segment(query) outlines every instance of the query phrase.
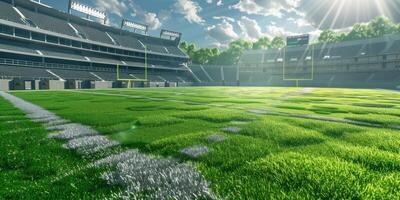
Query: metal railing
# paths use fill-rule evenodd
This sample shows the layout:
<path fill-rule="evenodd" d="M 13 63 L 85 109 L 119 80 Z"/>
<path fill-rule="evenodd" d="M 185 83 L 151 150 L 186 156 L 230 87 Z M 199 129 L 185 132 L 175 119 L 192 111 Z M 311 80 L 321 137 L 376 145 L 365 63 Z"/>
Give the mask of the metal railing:
<path fill-rule="evenodd" d="M 26 67 L 40 68 L 53 69 L 66 69 L 71 70 L 71 69 L 75 70 L 86 71 L 92 70 L 90 71 L 101 71 L 106 72 L 115 71 L 115 69 L 109 68 L 94 67 L 90 66 L 76 65 L 67 64 L 53 63 L 48 63 L 32 61 L 23 60 L 11 59 L 0 58 L 0 64 L 5 65 L 21 66 Z"/>

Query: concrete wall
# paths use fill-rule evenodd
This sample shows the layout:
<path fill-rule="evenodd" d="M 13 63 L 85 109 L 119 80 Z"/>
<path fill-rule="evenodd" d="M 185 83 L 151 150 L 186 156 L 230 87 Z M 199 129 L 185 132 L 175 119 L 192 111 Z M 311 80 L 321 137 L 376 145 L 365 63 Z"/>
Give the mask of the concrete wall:
<path fill-rule="evenodd" d="M 49 80 L 49 88 L 47 89 L 52 90 L 61 90 L 65 89 L 65 81 L 53 80 Z"/>
<path fill-rule="evenodd" d="M 165 82 L 150 82 L 150 87 L 165 87 Z"/>
<path fill-rule="evenodd" d="M 28 81 L 23 81 L 24 87 L 23 89 L 26 90 L 34 90 L 35 84 L 35 83 L 36 82 L 32 81 L 26 80 Z"/>
<path fill-rule="evenodd" d="M 78 80 L 67 80 L 65 83 L 65 89 L 82 89 L 82 81 Z"/>
<path fill-rule="evenodd" d="M 9 91 L 9 84 L 10 80 L 2 80 L 4 79 L 0 80 L 0 91 Z"/>
<path fill-rule="evenodd" d="M 168 82 L 166 85 L 166 87 L 177 87 L 178 86 L 177 82 Z"/>
<path fill-rule="evenodd" d="M 93 88 L 98 89 L 108 89 L 113 87 L 113 82 L 109 81 L 95 81 L 95 87 Z"/>
<path fill-rule="evenodd" d="M 39 90 L 40 88 L 40 81 L 39 80 L 35 80 L 31 83 L 35 86 L 31 89 L 34 90 Z"/>

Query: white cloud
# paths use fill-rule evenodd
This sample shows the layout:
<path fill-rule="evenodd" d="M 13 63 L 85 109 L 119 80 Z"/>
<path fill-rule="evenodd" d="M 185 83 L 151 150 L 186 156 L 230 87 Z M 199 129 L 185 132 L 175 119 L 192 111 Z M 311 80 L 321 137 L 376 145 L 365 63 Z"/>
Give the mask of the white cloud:
<path fill-rule="evenodd" d="M 170 10 L 164 9 L 160 11 L 158 15 L 158 17 L 160 20 L 161 21 L 165 21 L 171 18 L 172 11 Z"/>
<path fill-rule="evenodd" d="M 312 31 L 308 33 L 310 36 L 310 40 L 313 41 L 317 40 L 322 32 L 321 30 L 314 30 L 316 31 Z"/>
<path fill-rule="evenodd" d="M 213 16 L 213 19 L 220 20 L 226 20 L 231 22 L 235 22 L 235 19 L 231 17 L 223 16 Z"/>
<path fill-rule="evenodd" d="M 121 17 L 122 17 L 125 12 L 131 7 L 133 7 L 133 4 L 130 2 L 125 0 L 119 1 L 121 0 L 106 0 L 108 1 L 100 0 L 94 0 L 94 4 L 95 4 L 97 8 L 101 9 L 105 9 L 106 11 L 117 15 Z"/>
<path fill-rule="evenodd" d="M 125 14 L 126 14 L 131 11 L 130 16 L 138 18 L 139 21 L 148 25 L 150 30 L 154 30 L 160 28 L 162 24 L 160 19 L 158 18 L 157 14 L 145 11 L 140 6 L 136 5 L 133 1 L 129 0 L 94 0 L 94 4 L 100 9 L 105 9 L 107 12 L 115 14 L 123 18 Z M 115 22 L 110 22 L 110 20 L 108 20 L 108 24 L 112 24 L 115 25 Z"/>
<path fill-rule="evenodd" d="M 277 17 L 282 18 L 284 14 L 283 12 L 299 12 L 295 9 L 299 7 L 302 0 L 238 0 L 240 1 L 236 4 L 231 7 L 242 12 L 249 14 L 268 16 L 273 16 Z"/>
<path fill-rule="evenodd" d="M 209 36 L 213 38 L 220 43 L 226 44 L 238 38 L 239 37 L 237 33 L 235 32 L 232 24 L 225 20 L 224 19 L 221 23 L 207 27 L 206 30 Z"/>
<path fill-rule="evenodd" d="M 162 24 L 155 13 L 144 13 L 143 18 L 144 23 L 148 25 L 149 27 L 149 29 L 153 30 L 158 29 L 160 28 Z"/>
<path fill-rule="evenodd" d="M 226 49 L 228 48 L 229 44 L 227 43 L 213 42 L 214 43 L 210 43 L 212 44 L 207 47 L 212 48 Z"/>
<path fill-rule="evenodd" d="M 194 2 L 191 0 L 177 0 L 175 4 L 174 3 L 174 8 L 176 13 L 184 15 L 184 17 L 189 23 L 193 23 L 202 24 L 205 22 L 199 14 L 198 13 L 203 9 L 197 4 L 199 3 Z"/>
<path fill-rule="evenodd" d="M 222 6 L 223 4 L 223 0 L 216 0 L 216 5 L 218 6 Z M 213 0 L 206 0 L 206 3 L 211 4 L 213 3 Z"/>
<path fill-rule="evenodd" d="M 239 2 L 231 7 L 242 12 L 249 14 L 253 14 L 267 16 L 283 17 L 283 11 L 290 12 L 294 12 L 296 9 L 300 4 L 301 0 L 239 0 Z"/>
<path fill-rule="evenodd" d="M 133 13 L 132 11 L 131 16 L 139 19 L 141 23 L 143 23 L 147 25 L 150 30 L 154 30 L 158 29 L 162 26 L 162 22 L 161 21 L 155 13 L 147 12 L 141 9 L 141 7 L 137 6 L 136 5 L 134 9 L 133 7 Z"/>
<path fill-rule="evenodd" d="M 285 28 L 272 25 L 267 28 L 267 35 L 272 38 L 278 36 L 284 37 L 292 35 L 298 35 L 298 33 L 290 32 L 291 31 L 286 31 Z"/>
<path fill-rule="evenodd" d="M 312 26 L 311 23 L 306 20 L 307 19 L 301 18 L 288 18 L 287 21 L 289 21 L 293 23 L 299 28 L 307 27 Z"/>
<path fill-rule="evenodd" d="M 257 40 L 264 35 L 260 27 L 256 21 L 245 16 L 243 16 L 239 21 L 238 19 L 238 24 L 240 28 L 241 32 L 241 36 L 242 36 L 246 39 L 251 41 L 255 41 Z"/>

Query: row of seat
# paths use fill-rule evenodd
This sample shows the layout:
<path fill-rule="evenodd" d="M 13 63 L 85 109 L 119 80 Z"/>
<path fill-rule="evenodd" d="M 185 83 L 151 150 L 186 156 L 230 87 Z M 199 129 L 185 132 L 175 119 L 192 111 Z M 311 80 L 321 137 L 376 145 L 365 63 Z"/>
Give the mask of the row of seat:
<path fill-rule="evenodd" d="M 92 70 L 64 69 L 47 68 L 35 67 L 27 67 L 7 65 L 0 65 L 0 79 L 22 78 L 27 79 L 57 79 L 60 77 L 66 80 L 68 79 L 81 80 L 92 80 L 99 81 L 103 80 L 110 81 L 115 81 L 117 78 L 116 71 L 109 72 Z M 162 82 L 166 81 L 173 82 L 182 82 L 182 80 L 187 82 L 191 82 L 190 77 L 184 75 L 178 72 L 170 71 L 148 71 L 148 79 L 152 82 Z M 144 79 L 144 70 L 124 69 L 120 69 L 120 78 L 125 79 Z"/>
<path fill-rule="evenodd" d="M 329 71 L 322 71 L 318 69 L 311 75 L 312 71 L 300 69 L 292 73 L 286 73 L 285 77 L 281 74 L 273 74 L 269 72 L 244 70 L 239 72 L 239 81 L 237 78 L 237 67 L 221 66 L 204 66 L 194 65 L 190 67 L 191 69 L 200 80 L 202 84 L 220 85 L 224 82 L 226 84 L 239 82 L 245 85 L 260 85 L 286 86 L 287 82 L 291 82 L 283 79 L 310 79 L 307 81 L 311 86 L 318 87 L 332 86 L 343 87 L 362 87 L 363 84 L 370 86 L 375 86 L 378 88 L 384 85 L 393 87 L 400 85 L 400 65 L 395 66 L 392 62 L 389 69 L 382 68 L 382 66 L 373 66 L 375 70 L 362 71 L 358 70 L 339 71 L 335 70 Z M 213 77 L 211 81 L 207 76 Z"/>
<path fill-rule="evenodd" d="M 383 55 L 400 54 L 400 38 L 394 39 L 378 38 L 374 40 L 370 39 L 358 41 L 333 44 L 320 44 L 312 46 L 289 47 L 281 49 L 257 50 L 245 51 L 240 60 L 240 64 L 257 64 L 273 62 L 282 62 L 284 58 L 287 61 L 300 61 L 310 59 L 318 60 L 338 59 L 370 57 Z"/>
<path fill-rule="evenodd" d="M 96 28 L 89 25 L 91 22 L 87 21 L 86 23 L 82 24 L 74 22 L 68 22 L 67 20 L 52 16 L 23 7 L 18 6 L 16 7 L 25 18 L 34 23 L 30 26 L 36 26 L 42 29 L 75 37 L 81 38 L 108 44 L 110 45 L 123 46 L 140 50 L 144 50 L 144 44 L 148 47 L 149 52 L 168 54 L 182 56 L 186 55 L 177 47 L 172 44 L 173 43 L 168 44 L 157 38 L 145 37 L 142 39 L 137 37 L 133 34 L 118 30 L 110 31 L 110 28 L 100 27 Z M 26 20 L 24 21 L 11 4 L 1 1 L 0 2 L 0 18 L 3 19 L 14 22 L 27 25 Z"/>
<path fill-rule="evenodd" d="M 58 48 L 52 48 L 41 45 L 32 44 L 28 43 L 23 43 L 15 41 L 10 40 L 0 39 L 0 53 L 3 49 L 8 52 L 11 51 L 17 53 L 28 54 L 37 56 L 42 57 L 42 56 L 54 58 L 71 60 L 84 62 L 101 63 L 111 65 L 125 65 L 139 67 L 146 67 L 144 62 L 130 60 L 131 58 L 120 57 L 110 56 L 103 56 L 96 54 L 89 54 L 77 50 L 73 50 Z M 149 67 L 158 67 L 163 65 L 157 64 L 152 64 L 150 61 L 148 64 Z M 177 64 L 170 64 L 172 68 L 178 67 Z"/>

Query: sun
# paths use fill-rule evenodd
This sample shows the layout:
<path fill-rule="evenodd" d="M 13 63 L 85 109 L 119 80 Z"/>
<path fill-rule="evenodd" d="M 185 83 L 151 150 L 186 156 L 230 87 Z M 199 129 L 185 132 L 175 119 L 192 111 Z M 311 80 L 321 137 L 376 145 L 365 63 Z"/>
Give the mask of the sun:
<path fill-rule="evenodd" d="M 344 28 L 356 23 L 368 22 L 373 18 L 377 16 L 385 16 L 391 19 L 399 18 L 400 8 L 400 2 L 395 0 L 318 0 L 320 1 L 305 0 L 299 8 L 307 12 L 307 18 L 312 22 L 315 27 L 320 29 L 331 28 Z"/>

